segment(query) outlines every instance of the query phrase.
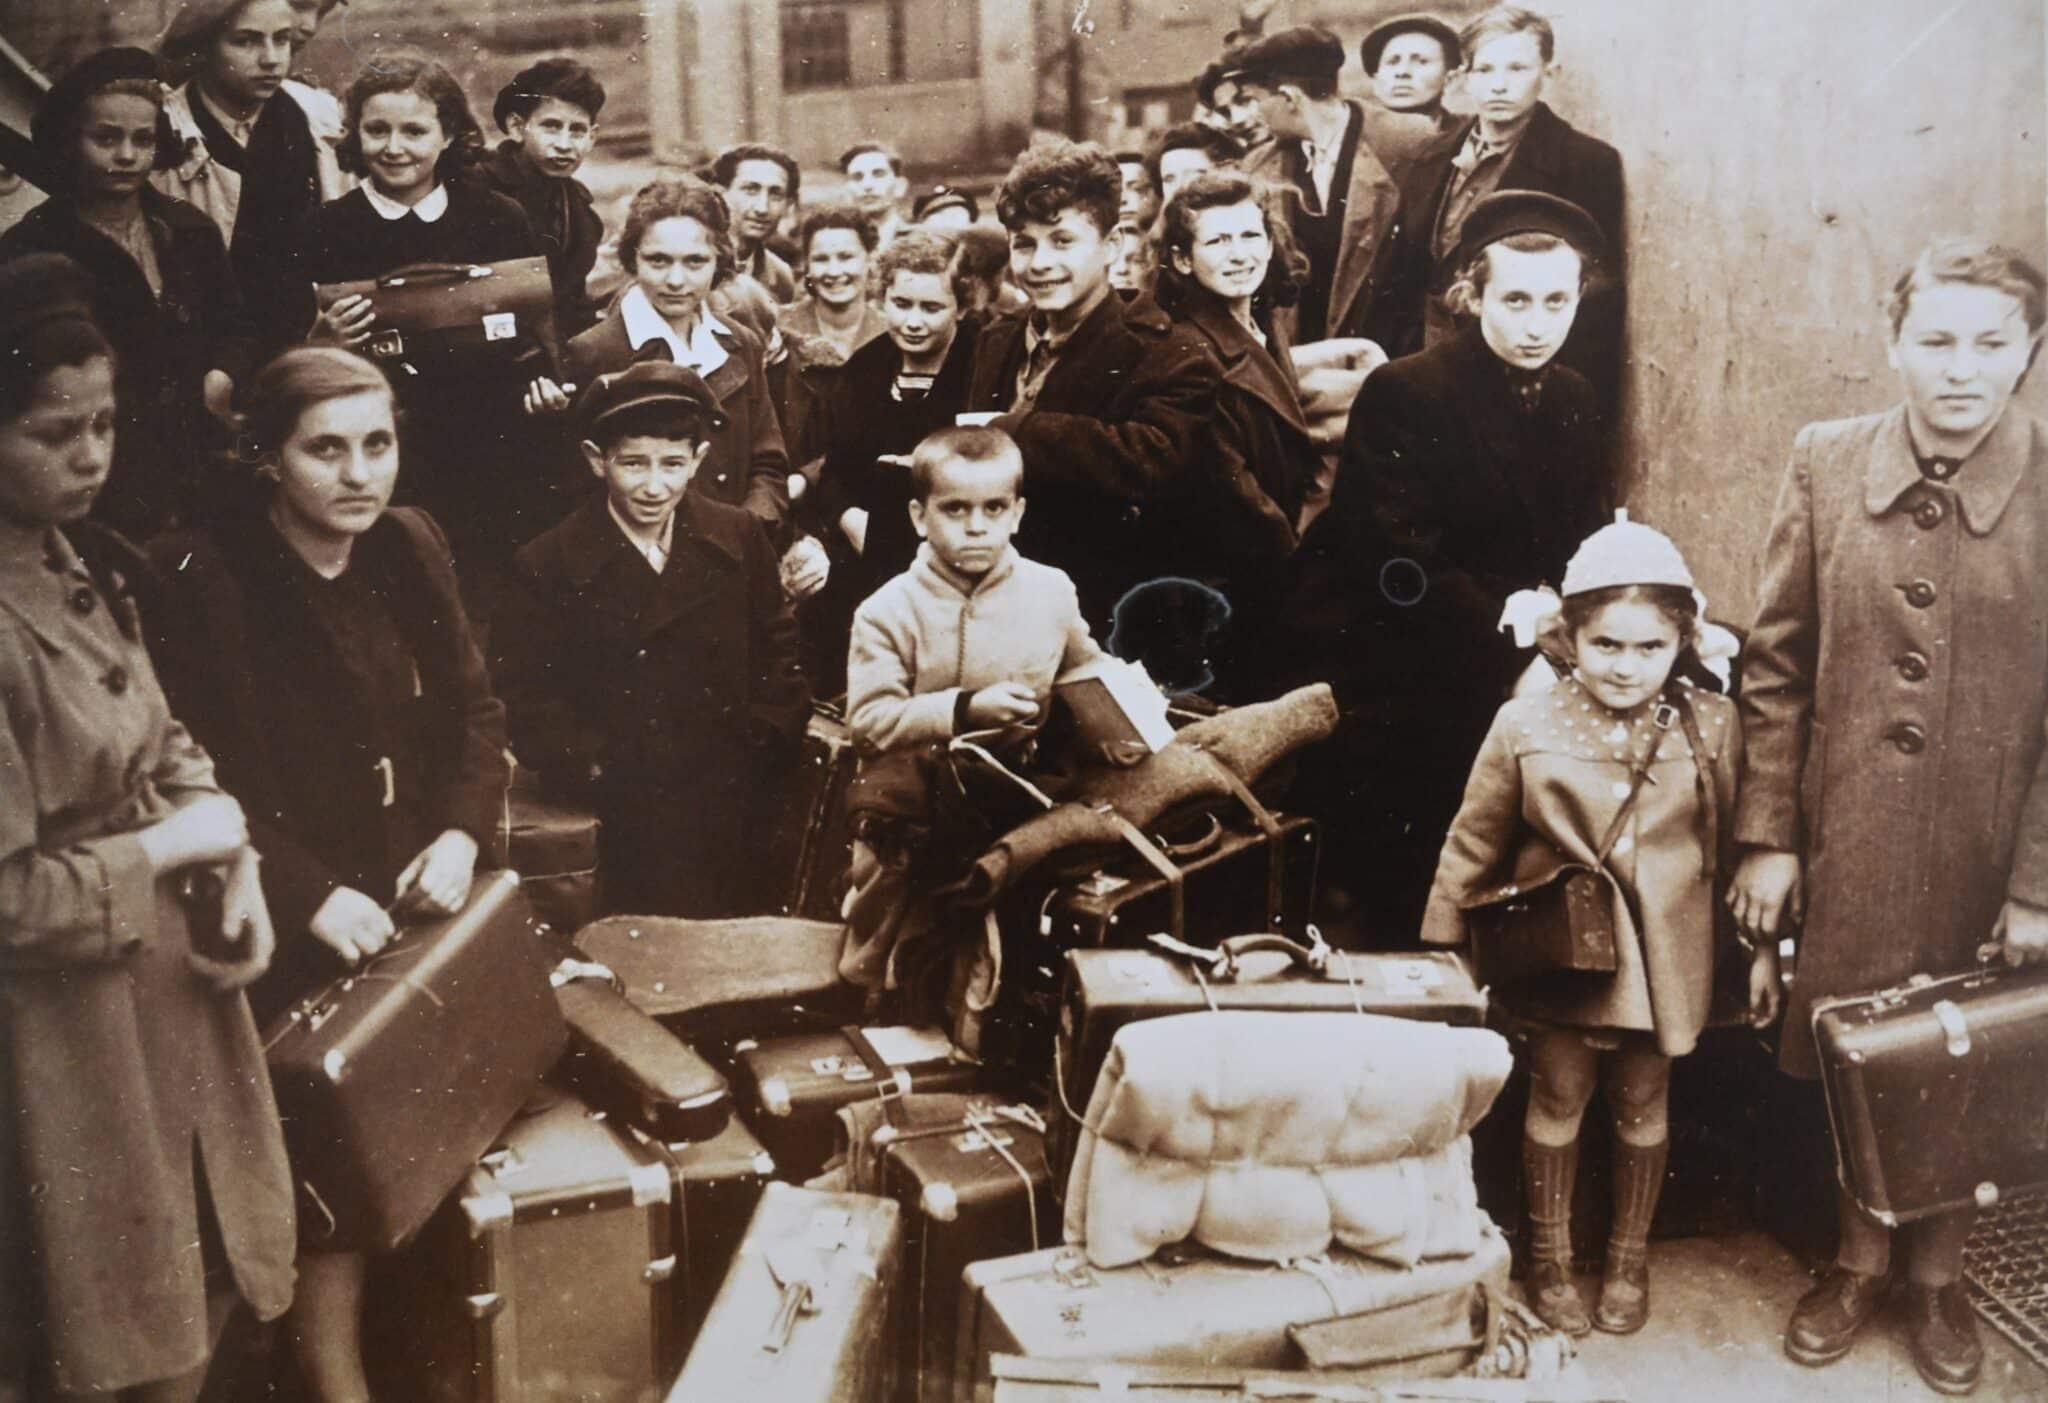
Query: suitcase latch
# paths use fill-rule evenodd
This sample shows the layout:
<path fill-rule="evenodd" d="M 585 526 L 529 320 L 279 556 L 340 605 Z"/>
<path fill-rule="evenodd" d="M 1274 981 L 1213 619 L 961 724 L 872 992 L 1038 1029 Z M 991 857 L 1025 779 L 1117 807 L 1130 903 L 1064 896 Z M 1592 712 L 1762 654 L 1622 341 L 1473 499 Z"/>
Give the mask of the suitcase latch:
<path fill-rule="evenodd" d="M 380 359 L 395 359 L 403 356 L 405 349 L 402 333 L 395 329 L 389 329 L 375 333 L 365 345 L 364 349 L 370 356 Z"/>
<path fill-rule="evenodd" d="M 1944 999 L 1935 1002 L 1932 1006 L 1932 1012 L 1944 1031 L 1947 1051 L 1953 1057 L 1961 1058 L 1971 1051 L 1971 1041 L 1966 1021 L 1961 1009 L 1952 1001 Z"/>

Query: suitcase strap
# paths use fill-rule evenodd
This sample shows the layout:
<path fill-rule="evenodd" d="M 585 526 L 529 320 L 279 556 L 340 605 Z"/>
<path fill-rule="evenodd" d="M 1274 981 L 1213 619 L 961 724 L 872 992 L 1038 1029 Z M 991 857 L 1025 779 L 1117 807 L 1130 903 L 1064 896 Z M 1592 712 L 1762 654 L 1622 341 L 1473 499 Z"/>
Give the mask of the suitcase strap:
<path fill-rule="evenodd" d="M 1177 940 L 1185 935 L 1185 887 L 1183 870 L 1147 836 L 1106 801 L 1095 806 L 1095 811 L 1107 819 L 1127 844 L 1164 879 L 1167 884 L 1170 914 L 1170 932 Z"/>
<path fill-rule="evenodd" d="M 1267 929 L 1275 929 L 1281 926 L 1284 914 L 1284 854 L 1282 850 L 1282 830 L 1278 819 L 1259 799 L 1242 777 L 1209 750 L 1199 749 L 1226 787 L 1245 809 L 1266 840 L 1267 850 L 1267 880 L 1266 903 Z"/>

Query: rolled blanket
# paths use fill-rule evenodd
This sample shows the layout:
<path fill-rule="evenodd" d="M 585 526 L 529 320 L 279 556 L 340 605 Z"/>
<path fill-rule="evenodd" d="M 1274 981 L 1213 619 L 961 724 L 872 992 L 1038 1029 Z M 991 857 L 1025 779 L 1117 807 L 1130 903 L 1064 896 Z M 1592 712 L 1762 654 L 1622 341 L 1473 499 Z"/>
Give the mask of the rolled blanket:
<path fill-rule="evenodd" d="M 1254 1260 L 1283 1261 L 1324 1252 L 1333 1243 L 1400 1265 L 1475 1250 L 1483 1223 L 1472 1185 L 1467 1134 L 1491 1106 L 1511 1070 L 1511 1050 L 1498 1033 L 1372 1015 L 1227 1011 L 1181 1015 L 1135 1023 L 1119 1032 L 1091 1097 L 1067 1189 L 1065 1233 L 1099 1267 L 1144 1260 L 1165 1245 L 1191 1239 L 1213 1249 Z"/>
<path fill-rule="evenodd" d="M 1131 767 L 1091 769 L 1075 777 L 1062 803 L 1010 830 L 981 857 L 954 892 L 959 901 L 975 908 L 990 905 L 1015 883 L 1052 855 L 1078 847 L 1118 845 L 1122 840 L 1119 827 L 1096 807 L 1105 803 L 1141 829 L 1175 807 L 1199 799 L 1227 799 L 1233 791 L 1217 767 L 1218 762 L 1249 785 L 1291 753 L 1333 734 L 1338 713 L 1330 686 L 1319 683 L 1297 689 L 1271 701 L 1242 706 L 1196 722 L 1177 733 L 1172 743 Z"/>

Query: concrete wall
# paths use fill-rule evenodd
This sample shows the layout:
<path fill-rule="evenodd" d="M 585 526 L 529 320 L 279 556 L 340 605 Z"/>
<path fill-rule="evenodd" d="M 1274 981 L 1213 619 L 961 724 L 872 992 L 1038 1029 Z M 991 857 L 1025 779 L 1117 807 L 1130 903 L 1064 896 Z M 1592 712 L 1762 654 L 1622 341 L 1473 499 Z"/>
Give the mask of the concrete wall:
<path fill-rule="evenodd" d="M 1982 232 L 2043 257 L 2048 201 L 2042 0 L 1581 0 L 1550 0 L 1563 63 L 1553 102 L 1569 119 L 1619 147 L 1629 176 L 1632 364 L 1626 458 L 1634 510 L 1680 539 L 1718 615 L 1746 622 L 1771 503 L 1793 435 L 1804 422 L 1876 410 L 1895 402 L 1878 304 L 1890 282 L 1932 234 Z M 2048 413 L 2039 376 L 2021 398 L 2034 413 Z"/>

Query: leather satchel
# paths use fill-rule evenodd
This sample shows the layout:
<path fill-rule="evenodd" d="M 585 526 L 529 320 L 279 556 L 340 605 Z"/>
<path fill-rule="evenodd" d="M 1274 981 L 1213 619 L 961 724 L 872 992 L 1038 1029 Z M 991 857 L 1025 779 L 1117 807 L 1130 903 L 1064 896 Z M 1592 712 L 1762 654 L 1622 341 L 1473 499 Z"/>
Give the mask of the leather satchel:
<path fill-rule="evenodd" d="M 373 279 L 314 285 L 316 302 L 323 312 L 345 296 L 369 297 L 375 313 L 371 334 L 361 350 L 373 359 L 415 361 L 500 347 L 515 356 L 552 339 L 553 290 L 546 257 L 537 256 L 486 264 L 419 263 L 402 266 Z"/>
<path fill-rule="evenodd" d="M 1618 956 L 1612 899 L 1614 888 L 1604 866 L 1635 804 L 1668 730 L 1679 718 L 1679 709 L 1661 701 L 1654 715 L 1655 729 L 1651 744 L 1633 769 L 1629 790 L 1603 837 L 1592 865 L 1564 860 L 1535 884 L 1511 884 L 1464 906 L 1482 984 L 1504 986 L 1548 976 L 1610 975 L 1618 969 Z"/>

